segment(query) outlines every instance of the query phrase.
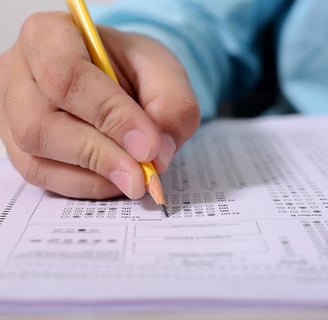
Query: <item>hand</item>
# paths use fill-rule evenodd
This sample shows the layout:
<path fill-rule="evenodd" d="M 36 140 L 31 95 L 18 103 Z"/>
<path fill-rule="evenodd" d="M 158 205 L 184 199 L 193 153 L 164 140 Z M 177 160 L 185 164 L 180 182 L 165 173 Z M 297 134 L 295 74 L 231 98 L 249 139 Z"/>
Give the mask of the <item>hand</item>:
<path fill-rule="evenodd" d="M 116 196 L 122 193 L 133 199 L 141 197 L 145 193 L 144 178 L 139 162 L 153 161 L 159 173 L 167 169 L 175 153 L 199 125 L 200 116 L 197 104 L 184 70 L 177 60 L 163 45 L 145 36 L 120 32 L 106 27 L 98 28 L 120 83 L 120 87 L 92 63 L 80 34 L 69 15 L 64 13 L 41 13 L 29 17 L 22 27 L 20 35 L 13 47 L 0 57 L 0 132 L 11 160 L 17 169 L 28 182 L 54 192 L 71 197 L 100 199 Z"/>

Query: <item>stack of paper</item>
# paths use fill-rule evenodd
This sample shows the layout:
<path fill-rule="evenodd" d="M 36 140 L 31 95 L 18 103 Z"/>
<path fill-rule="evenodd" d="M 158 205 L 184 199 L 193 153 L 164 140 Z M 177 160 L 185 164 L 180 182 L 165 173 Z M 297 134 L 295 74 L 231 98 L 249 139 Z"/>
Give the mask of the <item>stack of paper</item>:
<path fill-rule="evenodd" d="M 294 116 L 282 118 L 267 118 L 255 120 L 216 121 L 203 126 L 192 139 L 188 141 L 176 157 L 168 172 L 161 177 L 171 217 L 167 219 L 148 196 L 134 202 L 125 198 L 104 201 L 70 200 L 26 184 L 6 159 L 0 162 L 0 310 L 70 310 L 88 308 L 116 310 L 125 309 L 209 309 L 233 307 L 266 307 L 328 306 L 328 118 L 306 118 Z"/>

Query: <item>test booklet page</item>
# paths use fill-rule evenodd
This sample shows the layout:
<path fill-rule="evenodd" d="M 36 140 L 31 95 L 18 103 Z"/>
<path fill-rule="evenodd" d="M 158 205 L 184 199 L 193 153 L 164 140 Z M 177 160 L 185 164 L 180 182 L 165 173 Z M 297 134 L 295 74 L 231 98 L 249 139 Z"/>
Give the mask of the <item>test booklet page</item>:
<path fill-rule="evenodd" d="M 5 157 L 0 163 L 0 311 L 42 307 L 72 309 L 82 306 L 96 306 L 107 308 L 133 307 L 180 308 L 204 308 L 232 306 L 328 307 L 328 118 L 292 116 L 241 120 L 220 120 L 204 124 L 177 154 L 168 171 L 161 176 L 170 218 L 165 217 L 148 194 L 138 201 L 121 198 L 99 201 L 70 199 L 40 189 L 25 182 Z"/>

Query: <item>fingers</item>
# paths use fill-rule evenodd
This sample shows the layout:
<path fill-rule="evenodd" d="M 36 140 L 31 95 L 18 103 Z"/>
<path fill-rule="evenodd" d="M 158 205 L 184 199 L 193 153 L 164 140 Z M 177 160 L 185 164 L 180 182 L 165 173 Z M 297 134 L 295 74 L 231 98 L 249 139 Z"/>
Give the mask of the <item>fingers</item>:
<path fill-rule="evenodd" d="M 107 28 L 103 38 L 111 54 L 114 58 L 114 67 L 117 71 L 120 82 L 129 94 L 91 63 L 82 38 L 69 15 L 61 13 L 33 15 L 24 25 L 20 37 L 11 54 L 12 62 L 7 73 L 8 80 L 0 81 L 0 97 L 2 101 L 1 132 L 5 138 L 7 149 L 16 167 L 29 182 L 52 191 L 72 197 L 99 198 L 115 196 L 121 191 L 131 198 L 140 198 L 145 191 L 142 171 L 138 162 L 154 161 L 159 172 L 165 171 L 175 153 L 186 139 L 192 134 L 199 124 L 199 110 L 184 70 L 175 58 L 161 44 L 142 36 L 125 34 Z M 131 97 L 133 94 L 138 103 Z"/>
<path fill-rule="evenodd" d="M 35 22 L 36 18 L 32 17 L 25 25 L 22 33 L 23 53 L 32 75 L 39 87 L 41 92 L 51 105 L 57 106 L 90 124 L 103 134 L 109 137 L 125 150 L 136 160 L 140 162 L 150 161 L 157 155 L 160 144 L 160 138 L 156 127 L 135 101 L 117 84 L 90 62 L 87 53 L 84 48 L 82 39 L 69 16 L 60 14 L 49 20 L 47 14 L 37 15 L 37 23 Z M 49 37 L 49 33 L 53 31 L 53 26 L 56 21 L 56 33 L 66 37 Z"/>
<path fill-rule="evenodd" d="M 162 132 L 162 146 L 161 151 L 154 162 L 160 172 L 165 171 L 170 163 L 175 153 L 200 125 L 200 113 L 197 101 L 190 84 L 186 73 L 182 66 L 170 52 L 157 42 L 153 42 L 150 50 L 150 44 L 146 45 L 139 41 L 140 49 L 135 51 L 138 53 L 133 60 L 135 70 L 139 77 L 138 81 L 140 84 L 138 93 L 139 101 L 146 112 Z M 143 51 L 147 47 L 148 54 L 146 59 Z M 156 79 L 156 81 L 149 81 L 149 79 Z"/>
<path fill-rule="evenodd" d="M 21 150 L 13 138 L 13 132 L 8 125 L 9 121 L 6 121 L 5 113 L 1 112 L 0 117 L 1 136 L 6 146 L 8 154 L 13 164 L 28 182 L 37 186 L 69 197 L 78 198 L 101 199 L 114 197 L 123 193 L 110 181 L 92 171 L 76 166 L 52 160 L 34 156 Z"/>
<path fill-rule="evenodd" d="M 28 182 L 37 186 L 69 197 L 76 198 L 100 199 L 111 198 L 120 195 L 121 191 L 112 183 L 106 179 L 89 170 L 79 167 L 48 159 L 36 157 L 22 151 L 13 143 L 8 143 L 7 146 L 9 146 L 8 152 L 13 163 L 25 179 Z"/>
<path fill-rule="evenodd" d="M 154 162 L 159 172 L 165 171 L 168 167 L 174 155 L 184 142 L 189 138 L 199 125 L 200 121 L 200 113 L 196 98 L 191 88 L 189 80 L 183 67 L 173 55 L 162 45 L 156 41 L 144 36 L 133 34 L 123 34 L 118 31 L 104 28 L 100 28 L 100 32 L 103 38 L 105 44 L 114 59 L 125 66 L 125 75 L 134 86 L 139 103 L 161 132 L 161 147 L 159 153 Z M 110 46 L 113 41 L 117 46 Z"/>
<path fill-rule="evenodd" d="M 145 190 L 142 171 L 139 164 L 112 140 L 107 137 L 89 124 L 74 116 L 64 111 L 51 109 L 46 100 L 39 92 L 36 83 L 29 81 L 16 81 L 14 90 L 10 90 L 11 94 L 8 94 L 6 103 L 8 112 L 8 117 L 12 134 L 12 140 L 21 152 L 16 149 L 11 150 L 16 153 L 27 153 L 35 157 L 22 156 L 23 159 L 15 157 L 17 166 L 29 182 L 47 189 L 70 196 L 77 196 L 83 193 L 80 187 L 75 191 L 70 191 L 69 194 L 63 192 L 67 190 L 66 179 L 59 179 L 55 177 L 56 173 L 65 173 L 70 168 L 72 172 L 71 177 L 78 181 L 92 178 L 95 179 L 95 175 L 87 174 L 73 166 L 78 166 L 90 170 L 114 183 L 126 195 L 131 198 L 139 198 L 144 194 Z M 95 187 L 85 187 L 94 194 Z M 29 165 L 24 164 L 22 159 L 28 161 Z M 77 185 L 76 180 L 69 185 Z M 95 183 L 97 186 L 100 176 Z"/>
<path fill-rule="evenodd" d="M 145 66 L 140 83 L 144 83 L 145 79 L 143 78 L 151 75 L 157 80 L 151 88 L 145 88 L 145 86 L 141 86 L 139 95 L 141 104 L 146 112 L 157 126 L 162 132 L 161 137 L 161 150 L 154 162 L 159 171 L 162 172 L 167 169 L 176 152 L 182 145 L 194 132 L 199 127 L 200 121 L 200 114 L 198 104 L 185 73 L 180 65 L 176 66 L 163 67 L 155 55 L 153 63 L 160 66 L 153 71 L 149 64 Z"/>

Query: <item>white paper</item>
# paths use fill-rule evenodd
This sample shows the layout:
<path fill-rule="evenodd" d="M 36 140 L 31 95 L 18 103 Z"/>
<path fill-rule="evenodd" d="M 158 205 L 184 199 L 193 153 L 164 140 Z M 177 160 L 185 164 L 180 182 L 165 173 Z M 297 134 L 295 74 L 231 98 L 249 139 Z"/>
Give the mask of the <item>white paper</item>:
<path fill-rule="evenodd" d="M 46 305 L 69 308 L 81 304 L 113 308 L 121 306 L 155 306 L 162 308 L 173 305 L 185 308 L 201 306 L 328 306 L 328 118 L 293 117 L 219 121 L 203 125 L 194 137 L 186 143 L 175 159 L 168 172 L 161 177 L 171 217 L 165 218 L 149 196 L 135 202 L 124 198 L 104 201 L 89 201 L 69 199 L 49 193 L 25 183 L 7 160 L 0 161 L 0 309 L 21 308 Z"/>

